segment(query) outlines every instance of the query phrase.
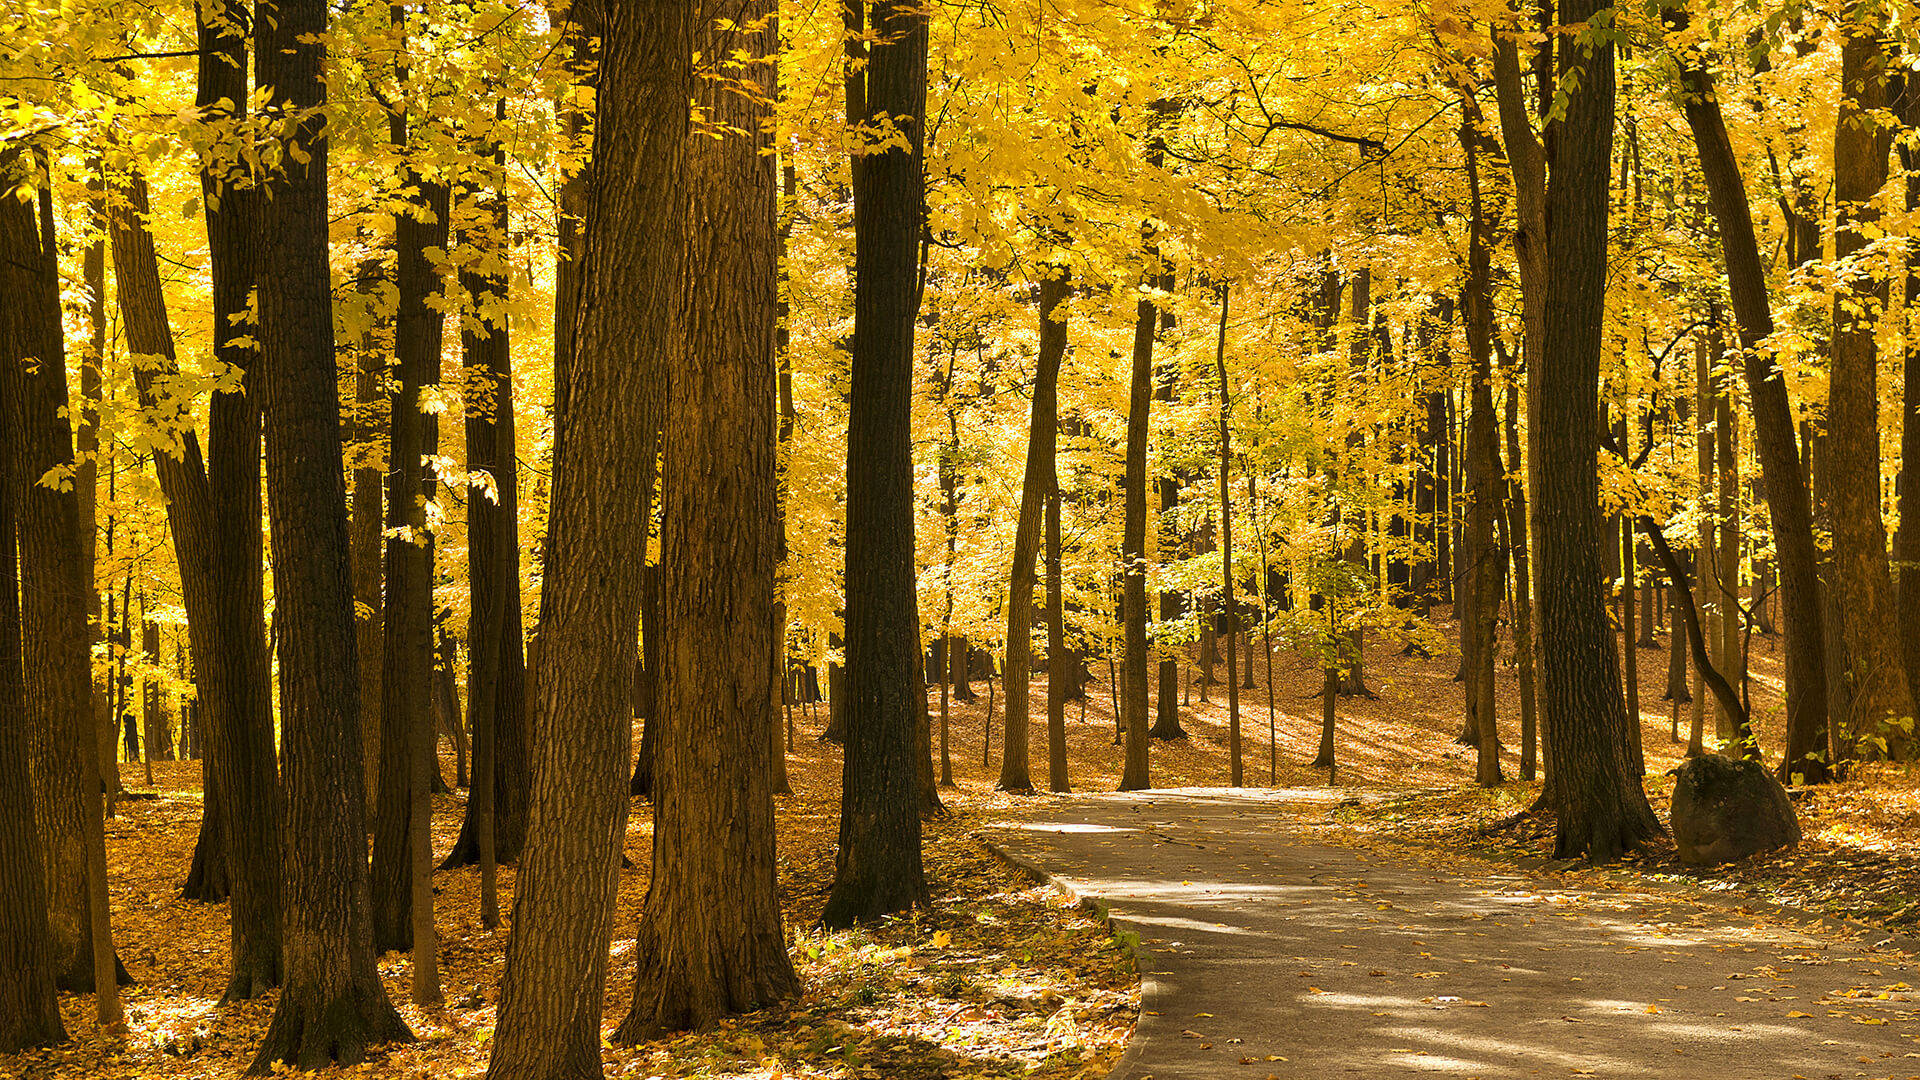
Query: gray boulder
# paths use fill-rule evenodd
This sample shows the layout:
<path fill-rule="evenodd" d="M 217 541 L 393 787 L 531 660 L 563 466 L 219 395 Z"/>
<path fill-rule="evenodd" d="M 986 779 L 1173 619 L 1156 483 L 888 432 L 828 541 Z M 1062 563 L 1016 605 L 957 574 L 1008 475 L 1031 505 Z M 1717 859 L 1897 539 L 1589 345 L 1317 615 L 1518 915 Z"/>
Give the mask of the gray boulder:
<path fill-rule="evenodd" d="M 1794 808 L 1783 786 L 1756 762 L 1709 755 L 1691 759 L 1671 773 L 1677 777 L 1669 810 L 1673 834 L 1681 861 L 1691 865 L 1716 865 L 1798 843 L 1802 834 Z"/>

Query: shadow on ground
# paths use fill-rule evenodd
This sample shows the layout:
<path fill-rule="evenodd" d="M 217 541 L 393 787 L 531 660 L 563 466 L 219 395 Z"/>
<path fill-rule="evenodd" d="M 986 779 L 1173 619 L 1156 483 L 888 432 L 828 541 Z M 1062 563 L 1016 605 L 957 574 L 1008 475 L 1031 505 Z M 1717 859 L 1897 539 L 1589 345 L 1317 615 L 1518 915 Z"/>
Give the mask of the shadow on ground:
<path fill-rule="evenodd" d="M 1485 1077 L 1576 1075 L 1693 1078 L 1920 1077 L 1914 1000 L 1920 973 L 1912 958 L 1845 940 L 1827 929 L 1607 884 L 1578 888 L 1437 856 L 1421 863 L 1311 842 L 1287 826 L 1289 807 L 1341 798 L 1327 789 L 1272 792 L 1181 790 L 1027 801 L 984 832 L 990 842 L 1108 910 L 1118 930 L 1141 939 L 1142 1018 L 1114 1079 L 1443 1075 Z"/>

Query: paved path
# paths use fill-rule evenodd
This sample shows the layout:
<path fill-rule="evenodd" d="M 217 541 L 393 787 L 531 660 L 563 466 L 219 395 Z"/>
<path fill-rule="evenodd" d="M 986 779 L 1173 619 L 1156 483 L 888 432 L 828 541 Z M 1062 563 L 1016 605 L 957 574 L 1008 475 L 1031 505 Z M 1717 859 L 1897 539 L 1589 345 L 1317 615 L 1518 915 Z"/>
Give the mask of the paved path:
<path fill-rule="evenodd" d="M 1106 904 L 1117 928 L 1140 937 L 1143 1016 L 1113 1080 L 1440 1075 L 1485 1078 L 1576 1075 L 1693 1078 L 1920 1077 L 1918 966 L 1904 953 L 1877 951 L 1826 931 L 1665 893 L 1600 886 L 1573 888 L 1518 873 L 1474 874 L 1307 841 L 1286 825 L 1288 794 L 1191 790 L 1032 800 L 1016 818 L 987 829 L 988 839 L 1084 897 Z"/>

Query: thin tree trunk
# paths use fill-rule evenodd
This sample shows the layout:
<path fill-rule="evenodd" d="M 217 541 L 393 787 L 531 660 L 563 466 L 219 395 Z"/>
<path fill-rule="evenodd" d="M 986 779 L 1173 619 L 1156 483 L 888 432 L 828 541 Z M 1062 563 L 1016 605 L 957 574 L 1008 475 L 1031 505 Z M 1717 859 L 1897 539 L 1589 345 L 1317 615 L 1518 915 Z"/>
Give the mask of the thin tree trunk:
<path fill-rule="evenodd" d="M 1007 606 L 1007 652 L 1004 674 L 1006 695 L 1002 766 L 997 788 L 1010 792 L 1031 793 L 1032 785 L 1029 773 L 1031 638 L 1036 555 L 1041 539 L 1046 503 L 1053 490 L 1058 422 L 1058 374 L 1066 346 L 1066 312 L 1060 308 L 1072 291 L 1066 265 L 1048 264 L 1039 285 L 1040 336 L 1029 428 L 1029 442 L 1013 551 Z"/>
<path fill-rule="evenodd" d="M 1065 709 L 1070 686 L 1076 682 L 1081 669 L 1081 660 L 1078 654 L 1069 650 L 1066 643 L 1064 618 L 1061 519 L 1061 495 L 1057 474 L 1052 476 L 1048 494 L 1045 543 L 1047 564 L 1046 603 L 1048 642 L 1048 682 L 1047 713 L 1049 790 L 1062 794 L 1071 790 L 1068 774 Z M 944 691 L 941 704 L 945 707 Z"/>
<path fill-rule="evenodd" d="M 1125 756 L 1120 791 L 1150 788 L 1148 761 L 1148 646 L 1146 634 L 1146 525 L 1147 451 L 1152 390 L 1152 350 L 1157 314 L 1153 300 L 1144 293 L 1137 303 L 1131 363 L 1124 486 L 1124 515 L 1121 554 L 1123 580 L 1122 617 L 1124 643 L 1122 703 L 1119 717 L 1125 737 Z M 1157 280 L 1160 258 L 1156 247 L 1148 246 L 1146 281 Z"/>
<path fill-rule="evenodd" d="M 1223 607 L 1226 614 L 1225 629 L 1229 727 L 1230 786 L 1243 787 L 1242 749 L 1236 640 L 1239 625 L 1232 543 L 1232 507 L 1230 495 L 1231 445 L 1230 429 L 1231 397 L 1225 358 L 1230 301 L 1230 284 L 1223 281 L 1219 287 L 1220 311 L 1216 349 L 1216 372 L 1218 380 L 1219 478 L 1223 583 Z"/>

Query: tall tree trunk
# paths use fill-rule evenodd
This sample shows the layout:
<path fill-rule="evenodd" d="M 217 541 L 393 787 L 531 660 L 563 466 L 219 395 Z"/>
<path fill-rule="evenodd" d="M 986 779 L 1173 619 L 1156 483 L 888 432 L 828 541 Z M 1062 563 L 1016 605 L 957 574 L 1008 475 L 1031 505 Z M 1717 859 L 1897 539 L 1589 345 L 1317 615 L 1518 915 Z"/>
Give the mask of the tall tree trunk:
<path fill-rule="evenodd" d="M 87 224 L 89 240 L 83 256 L 83 278 L 87 288 L 89 339 L 80 364 L 81 407 L 75 418 L 76 458 L 74 480 L 79 509 L 83 569 L 92 634 L 90 647 L 103 643 L 105 626 L 97 577 L 99 427 L 103 394 L 103 368 L 107 343 L 106 276 L 107 197 L 103 165 L 97 152 L 89 156 Z M 105 816 L 112 818 L 122 785 L 114 749 L 114 720 L 105 679 L 93 678 L 91 702 L 103 782 L 106 786 Z"/>
<path fill-rule="evenodd" d="M 16 542 L 16 488 L 11 479 L 13 462 L 0 458 L 0 965 L 9 975 L 0 982 L 0 1054 L 67 1041 L 55 988 L 56 950 L 49 928 L 45 866 L 29 771 L 30 720 L 24 683 L 22 626 Z M 28 347 L 20 335 L 28 332 L 18 303 L 0 303 L 0 372 L 0 447 L 15 447 L 21 438 L 14 427 L 18 378 L 13 369 Z M 19 287 L 18 275 L 0 269 L 0 282 Z"/>
<path fill-rule="evenodd" d="M 266 109 L 303 118 L 288 131 L 289 151 L 260 209 L 259 339 L 263 414 L 271 419 L 266 447 L 269 523 L 275 540 L 274 577 L 284 739 L 285 839 L 283 992 L 250 1072 L 263 1075 L 278 1061 L 308 1069 L 363 1061 L 370 1046 L 412 1036 L 385 993 L 374 963 L 366 850 L 364 777 L 359 756 L 357 667 L 340 659 L 355 655 L 354 614 L 327 242 L 327 163 L 324 66 L 329 13 L 323 0 L 279 0 L 273 17 L 256 20 L 259 84 L 273 88 Z"/>
<path fill-rule="evenodd" d="M 1080 656 L 1066 645 L 1064 616 L 1061 517 L 1061 494 L 1056 470 L 1048 494 L 1045 544 L 1047 564 L 1046 600 L 1048 644 L 1048 682 L 1047 713 L 1049 790 L 1058 793 L 1070 792 L 1066 736 L 1065 706 L 1071 687 L 1076 685 L 1081 666 Z"/>
<path fill-rule="evenodd" d="M 723 1015 L 757 1008 L 797 991 L 776 896 L 770 726 L 777 726 L 773 650 L 778 537 L 774 416 L 775 330 L 778 261 L 771 131 L 772 70 L 764 61 L 778 51 L 772 0 L 751 0 L 696 31 L 701 56 L 718 58 L 719 75 L 695 83 L 705 122 L 735 134 L 694 141 L 686 156 L 692 218 L 685 328 L 685 356 L 671 381 L 661 559 L 663 624 L 657 745 L 653 869 L 636 942 L 635 1003 L 614 1037 L 627 1043 L 672 1030 L 706 1027 Z"/>
<path fill-rule="evenodd" d="M 465 435 L 469 470 L 487 474 L 490 484 L 470 486 L 467 499 L 470 573 L 468 725 L 474 750 L 463 836 L 470 831 L 481 878 L 480 914 L 484 927 L 498 925 L 497 865 L 499 860 L 498 832 L 499 734 L 510 711 L 524 728 L 524 692 L 506 693 L 505 669 L 521 657 L 517 632 L 507 640 L 507 609 L 520 609 L 515 453 L 509 324 L 505 311 L 509 286 L 506 274 L 477 271 L 468 263 L 461 280 L 475 310 L 475 319 L 463 322 L 462 347 L 466 379 Z M 461 241 L 482 247 L 504 265 L 509 243 L 504 145 L 496 135 L 488 194 L 475 209 L 484 223 L 468 231 Z M 496 102 L 496 124 L 505 121 L 505 98 Z M 458 862 L 458 840 L 446 863 Z"/>
<path fill-rule="evenodd" d="M 1222 602 L 1225 618 L 1226 655 L 1229 722 L 1230 785 L 1236 787 L 1243 786 L 1243 773 L 1236 638 L 1239 624 L 1232 542 L 1232 507 L 1230 495 L 1230 477 L 1232 454 L 1230 430 L 1231 396 L 1225 357 L 1230 301 L 1230 283 L 1223 281 L 1219 287 L 1220 309 L 1216 347 L 1216 370 L 1219 398 L 1218 426 L 1219 436 L 1219 490 L 1221 506 Z"/>
<path fill-rule="evenodd" d="M 1832 520 L 1834 574 L 1846 666 L 1828 675 L 1843 680 L 1851 695 L 1843 735 L 1850 747 L 1834 749 L 1838 760 L 1879 754 L 1872 738 L 1897 739 L 1887 724 L 1915 716 L 1894 606 L 1880 494 L 1877 317 L 1886 304 L 1887 286 L 1868 267 L 1855 267 L 1834 294 L 1831 372 L 1827 414 L 1828 483 Z M 1874 4 L 1858 4 L 1842 15 L 1841 95 L 1834 139 L 1836 217 L 1834 259 L 1844 262 L 1861 251 L 1878 231 L 1880 212 L 1870 203 L 1886 182 L 1891 132 L 1872 114 L 1887 107 L 1887 62 L 1882 10 Z"/>
<path fill-rule="evenodd" d="M 99 745 L 92 713 L 87 592 L 77 496 L 40 482 L 50 471 L 72 469 L 74 455 L 59 300 L 51 190 L 39 187 L 37 227 L 34 204 L 8 198 L 0 209 L 0 332 L 8 336 L 0 348 L 0 407 L 8 408 L 14 437 L 5 451 L 17 514 L 29 766 L 45 874 L 48 924 L 57 980 L 63 989 L 95 992 L 99 1022 L 113 1026 L 121 1022 L 108 913 Z M 32 166 L 20 150 L 0 155 L 0 182 L 16 182 Z"/>
<path fill-rule="evenodd" d="M 1829 678 L 1840 670 L 1828 663 L 1818 552 L 1814 542 L 1806 471 L 1796 440 L 1790 397 L 1772 356 L 1762 348 L 1774 325 L 1747 192 L 1725 126 L 1718 95 L 1702 58 L 1686 52 L 1676 54 L 1685 87 L 1684 111 L 1695 142 L 1722 245 L 1732 307 L 1743 348 L 1743 373 L 1748 391 L 1757 453 L 1779 566 L 1782 620 L 1786 634 L 1787 743 L 1780 770 L 1786 779 L 1799 775 L 1816 782 L 1829 776 L 1832 759 L 1827 743 Z M 1685 28 L 1685 11 L 1671 8 L 1664 14 L 1670 28 Z"/>
<path fill-rule="evenodd" d="M 684 172 L 695 26 L 694 4 L 610 5 L 605 12 L 594 155 L 596 198 L 587 220 L 592 236 L 648 238 L 646 243 L 587 243 L 577 310 L 561 313 L 576 326 L 564 405 L 560 408 L 535 697 L 534 777 L 527 845 L 522 857 L 489 1077 L 538 1079 L 599 1075 L 602 999 L 627 807 L 624 789 L 631 746 L 629 711 L 648 500 L 633 495 L 647 475 L 661 413 L 657 393 L 681 342 L 681 311 L 686 282 Z M 754 650 L 744 662 L 759 670 L 764 655 Z"/>
<path fill-rule="evenodd" d="M 389 140 L 403 162 L 399 177 L 407 204 L 395 218 L 396 281 L 398 301 L 395 336 L 395 368 L 389 405 L 389 454 L 384 566 L 385 586 L 380 773 L 372 854 L 371 894 L 375 952 L 411 949 L 413 928 L 414 802 L 430 798 L 427 787 L 415 788 L 417 730 L 431 731 L 433 654 L 432 543 L 425 510 L 430 435 L 437 434 L 422 406 L 422 387 L 439 381 L 445 316 L 434 304 L 440 278 L 427 252 L 447 246 L 449 199 L 447 185 L 427 178 L 413 159 L 423 151 L 410 145 L 411 103 L 401 100 L 389 112 Z M 409 79 L 405 50 L 405 8 L 393 7 L 394 30 L 402 42 L 396 74 L 403 100 Z"/>
<path fill-rule="evenodd" d="M 1506 31 L 1494 32 L 1492 64 L 1500 124 L 1514 186 L 1515 229 L 1513 247 L 1521 285 L 1525 409 L 1527 437 L 1525 478 L 1514 481 L 1521 497 L 1512 509 L 1518 520 L 1511 523 L 1516 541 L 1517 594 L 1527 611 L 1528 641 L 1520 640 L 1521 620 L 1516 618 L 1515 647 L 1521 651 L 1522 681 L 1534 684 L 1523 698 L 1523 709 L 1530 698 L 1541 732 L 1553 726 L 1552 703 L 1539 693 L 1540 647 L 1538 590 L 1529 579 L 1539 544 L 1543 474 L 1539 451 L 1539 384 L 1545 360 L 1548 272 L 1545 148 L 1535 132 L 1524 89 L 1518 44 Z M 1553 83 L 1551 35 L 1531 56 L 1543 114 Z M 1523 734 L 1522 778 L 1534 776 L 1534 739 Z M 1521 453 L 1509 420 L 1510 465 L 1517 468 Z M 1557 784 L 1555 762 L 1550 758 L 1543 762 L 1547 788 Z M 1553 805 L 1543 787 L 1541 805 Z M 1551 23 L 1550 12 L 1543 6 L 1542 20 Z M 1550 753 L 1554 748 L 1541 739 L 1541 749 Z"/>
<path fill-rule="evenodd" d="M 1462 94 L 1468 118 L 1462 129 L 1468 174 L 1471 208 L 1469 250 L 1462 306 L 1470 362 L 1467 421 L 1464 436 L 1463 496 L 1467 504 L 1460 551 L 1461 621 L 1467 723 L 1477 749 L 1476 782 L 1489 787 L 1503 783 L 1495 708 L 1494 685 L 1501 578 L 1499 555 L 1494 536 L 1494 520 L 1506 493 L 1498 446 L 1498 427 L 1492 395 L 1492 349 L 1491 244 L 1499 213 L 1487 203 L 1478 174 L 1482 150 L 1493 151 L 1492 141 L 1478 132 L 1478 107 L 1468 92 Z"/>
<path fill-rule="evenodd" d="M 1536 448 L 1541 480 L 1534 493 L 1540 526 L 1535 530 L 1540 578 L 1542 695 L 1547 714 L 1547 757 L 1557 818 L 1556 857 L 1586 856 L 1594 863 L 1610 861 L 1661 831 L 1638 778 L 1629 771 L 1627 723 L 1602 583 L 1594 572 L 1604 558 L 1594 452 L 1600 441 L 1597 394 L 1607 262 L 1608 179 L 1614 116 L 1614 47 L 1610 40 L 1561 50 L 1561 85 L 1570 87 L 1560 119 L 1548 130 L 1552 163 L 1547 190 L 1548 243 L 1545 335 L 1538 370 Z M 1601 8 L 1594 0 L 1564 0 L 1559 15 L 1562 25 L 1582 25 Z"/>
<path fill-rule="evenodd" d="M 1903 283 L 1903 298 L 1908 320 L 1902 374 L 1901 421 L 1901 467 L 1897 487 L 1900 526 L 1893 540 L 1892 560 L 1895 568 L 1896 606 L 1904 665 L 1910 688 L 1920 686 L 1920 237 L 1910 232 L 1906 244 L 1906 271 Z M 1900 141 L 1901 164 L 1905 172 L 1904 205 L 1909 214 L 1920 209 L 1920 149 L 1911 142 L 1920 126 L 1920 78 L 1905 74 L 1895 106 L 1907 137 Z"/>
<path fill-rule="evenodd" d="M 1058 374 L 1066 346 L 1066 313 L 1061 307 L 1071 293 L 1068 265 L 1052 263 L 1045 265 L 1039 287 L 1040 336 L 1029 428 L 1029 441 L 1012 560 L 1007 606 L 1007 649 L 1004 676 L 1006 695 L 1002 766 L 997 788 L 1026 794 L 1033 791 L 1029 771 L 1031 645 L 1035 560 L 1041 537 L 1046 503 L 1055 485 L 1055 464 L 1058 423 Z"/>
<path fill-rule="evenodd" d="M 240 147 L 229 142 L 203 161 L 201 182 L 207 222 L 213 297 L 215 358 L 243 373 L 238 391 L 215 394 L 210 405 L 207 478 L 211 515 L 212 622 L 218 627 L 215 642 L 193 640 L 191 611 L 188 619 L 197 676 L 210 667 L 223 684 L 219 694 L 200 697 L 212 729 L 206 764 L 218 776 L 220 829 L 227 857 L 230 898 L 230 976 L 223 1001 L 255 998 L 281 981 L 282 802 L 278 778 L 264 612 L 261 459 L 260 365 L 252 328 L 245 320 L 256 286 L 259 201 L 251 176 L 233 174 Z M 247 21 L 237 5 L 200 8 L 199 102 L 214 115 L 247 100 Z"/>
<path fill-rule="evenodd" d="M 1150 788 L 1148 753 L 1148 649 L 1146 631 L 1145 565 L 1147 456 L 1153 376 L 1152 349 L 1157 317 L 1154 301 L 1144 293 L 1137 302 L 1130 375 L 1124 486 L 1124 515 L 1121 554 L 1123 582 L 1122 619 L 1124 642 L 1120 720 L 1124 732 L 1125 752 L 1120 791 Z M 1156 281 L 1161 263 L 1157 248 L 1148 244 L 1146 281 Z"/>
<path fill-rule="evenodd" d="M 360 262 L 356 285 L 369 309 L 377 312 L 362 338 L 356 358 L 350 448 L 350 528 L 356 619 L 356 653 L 360 676 L 360 718 L 365 786 L 370 795 L 378 792 L 381 733 L 384 606 L 382 568 L 382 541 L 385 525 L 384 481 L 389 410 L 387 397 L 382 391 L 388 370 L 386 338 L 391 332 L 392 319 L 378 307 L 386 283 L 384 265 L 377 254 Z"/>
<path fill-rule="evenodd" d="M 1723 383 L 1718 388 L 1715 405 L 1716 511 L 1717 550 L 1714 595 L 1720 614 L 1715 666 L 1737 687 L 1744 680 L 1741 635 L 1743 620 L 1739 602 L 1739 578 L 1741 527 L 1738 517 L 1738 475 L 1736 423 L 1730 388 Z M 1723 741 L 1734 738 L 1739 719 L 1722 706 L 1716 705 L 1716 730 Z"/>
<path fill-rule="evenodd" d="M 822 916 L 824 925 L 842 927 L 924 904 L 928 890 L 922 865 L 916 732 L 925 697 L 918 673 L 919 632 L 915 589 L 911 411 L 915 319 L 920 301 L 917 258 L 924 217 L 924 121 L 927 85 L 928 15 L 903 0 L 875 0 L 869 25 L 875 36 L 864 71 L 860 108 L 849 111 L 850 126 L 884 113 L 900 124 L 906 145 L 853 156 L 856 283 L 852 384 L 848 437 L 848 472 L 865 480 L 849 487 L 846 518 L 847 670 L 846 750 L 836 876 Z M 849 19 L 858 19 L 863 0 L 843 0 Z"/>

